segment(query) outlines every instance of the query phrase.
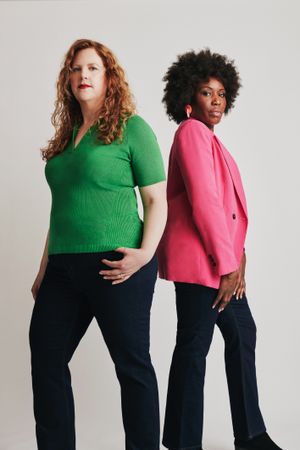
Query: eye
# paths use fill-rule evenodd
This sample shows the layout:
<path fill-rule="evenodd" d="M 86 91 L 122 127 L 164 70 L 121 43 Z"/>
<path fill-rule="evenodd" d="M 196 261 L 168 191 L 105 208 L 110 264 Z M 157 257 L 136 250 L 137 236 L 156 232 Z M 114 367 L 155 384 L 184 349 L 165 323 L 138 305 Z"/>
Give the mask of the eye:
<path fill-rule="evenodd" d="M 79 70 L 79 68 L 77 67 L 72 68 L 70 70 L 71 72 L 75 72 Z"/>
<path fill-rule="evenodd" d="M 98 68 L 93 66 L 94 67 L 90 67 L 90 69 L 94 71 L 94 70 L 98 70 Z"/>
<path fill-rule="evenodd" d="M 202 93 L 201 94 L 208 97 L 209 95 L 210 97 L 211 93 L 212 92 L 204 90 L 200 92 Z"/>
<path fill-rule="evenodd" d="M 225 98 L 226 97 L 226 93 L 224 92 L 219 94 L 221 96 L 219 97 Z"/>

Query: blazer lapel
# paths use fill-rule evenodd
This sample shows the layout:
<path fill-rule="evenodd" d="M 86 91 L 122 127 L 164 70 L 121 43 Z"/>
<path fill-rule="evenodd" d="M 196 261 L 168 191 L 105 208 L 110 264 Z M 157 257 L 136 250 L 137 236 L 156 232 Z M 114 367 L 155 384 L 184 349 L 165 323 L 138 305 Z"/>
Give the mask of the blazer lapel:
<path fill-rule="evenodd" d="M 235 189 L 240 201 L 246 215 L 248 217 L 246 199 L 239 170 L 233 158 L 221 142 L 217 137 L 218 136 L 214 136 L 217 142 L 219 148 L 222 154 L 229 170 Z"/>

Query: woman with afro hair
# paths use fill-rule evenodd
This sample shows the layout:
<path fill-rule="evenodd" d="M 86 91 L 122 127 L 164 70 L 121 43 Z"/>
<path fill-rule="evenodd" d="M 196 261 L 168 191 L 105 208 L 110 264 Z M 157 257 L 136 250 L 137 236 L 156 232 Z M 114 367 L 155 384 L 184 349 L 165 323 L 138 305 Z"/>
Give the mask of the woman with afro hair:
<path fill-rule="evenodd" d="M 247 300 L 245 288 L 245 275 L 246 257 L 244 245 L 248 221 L 246 201 L 238 168 L 232 157 L 214 133 L 214 127 L 233 106 L 241 85 L 239 75 L 233 63 L 226 57 L 206 49 L 196 53 L 192 51 L 179 56 L 176 62 L 171 65 L 164 78 L 166 84 L 163 98 L 169 118 L 179 124 L 170 153 L 167 190 L 168 206 L 167 224 L 158 249 L 160 278 L 174 281 L 178 322 L 176 343 L 170 370 L 163 439 L 163 445 L 170 449 L 202 449 L 203 413 L 203 394 L 206 360 L 216 323 L 225 340 L 225 361 L 236 450 L 280 450 L 268 435 L 259 407 L 255 363 L 256 327 Z"/>

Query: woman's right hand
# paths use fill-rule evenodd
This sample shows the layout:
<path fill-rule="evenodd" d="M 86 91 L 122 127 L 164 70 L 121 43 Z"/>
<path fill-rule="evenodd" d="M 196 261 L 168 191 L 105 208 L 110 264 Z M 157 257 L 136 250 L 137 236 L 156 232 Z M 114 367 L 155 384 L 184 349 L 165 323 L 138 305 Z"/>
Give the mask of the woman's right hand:
<path fill-rule="evenodd" d="M 212 307 L 215 308 L 218 304 L 218 312 L 220 312 L 224 310 L 224 309 L 229 303 L 234 293 L 237 283 L 239 275 L 239 270 L 236 271 L 222 276 L 221 275 L 221 280 L 219 289 L 218 294 L 216 298 Z"/>
<path fill-rule="evenodd" d="M 40 270 L 37 275 L 32 286 L 31 291 L 32 295 L 34 299 L 35 301 L 41 284 L 44 277 L 45 271 L 45 269 L 40 269 Z"/>

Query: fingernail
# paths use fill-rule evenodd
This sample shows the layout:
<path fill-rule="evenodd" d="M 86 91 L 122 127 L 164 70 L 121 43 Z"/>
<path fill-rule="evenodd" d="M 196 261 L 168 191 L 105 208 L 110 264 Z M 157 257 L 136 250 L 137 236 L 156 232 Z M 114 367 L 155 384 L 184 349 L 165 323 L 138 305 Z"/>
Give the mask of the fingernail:
<path fill-rule="evenodd" d="M 225 308 L 220 308 L 218 312 L 222 312 L 224 309 Z"/>
<path fill-rule="evenodd" d="M 239 298 L 237 294 L 236 296 L 236 300 L 240 299 Z"/>
<path fill-rule="evenodd" d="M 103 279 L 108 279 L 108 277 L 104 276 Z"/>
<path fill-rule="evenodd" d="M 213 304 L 212 309 L 214 309 L 216 305 L 214 305 Z"/>

